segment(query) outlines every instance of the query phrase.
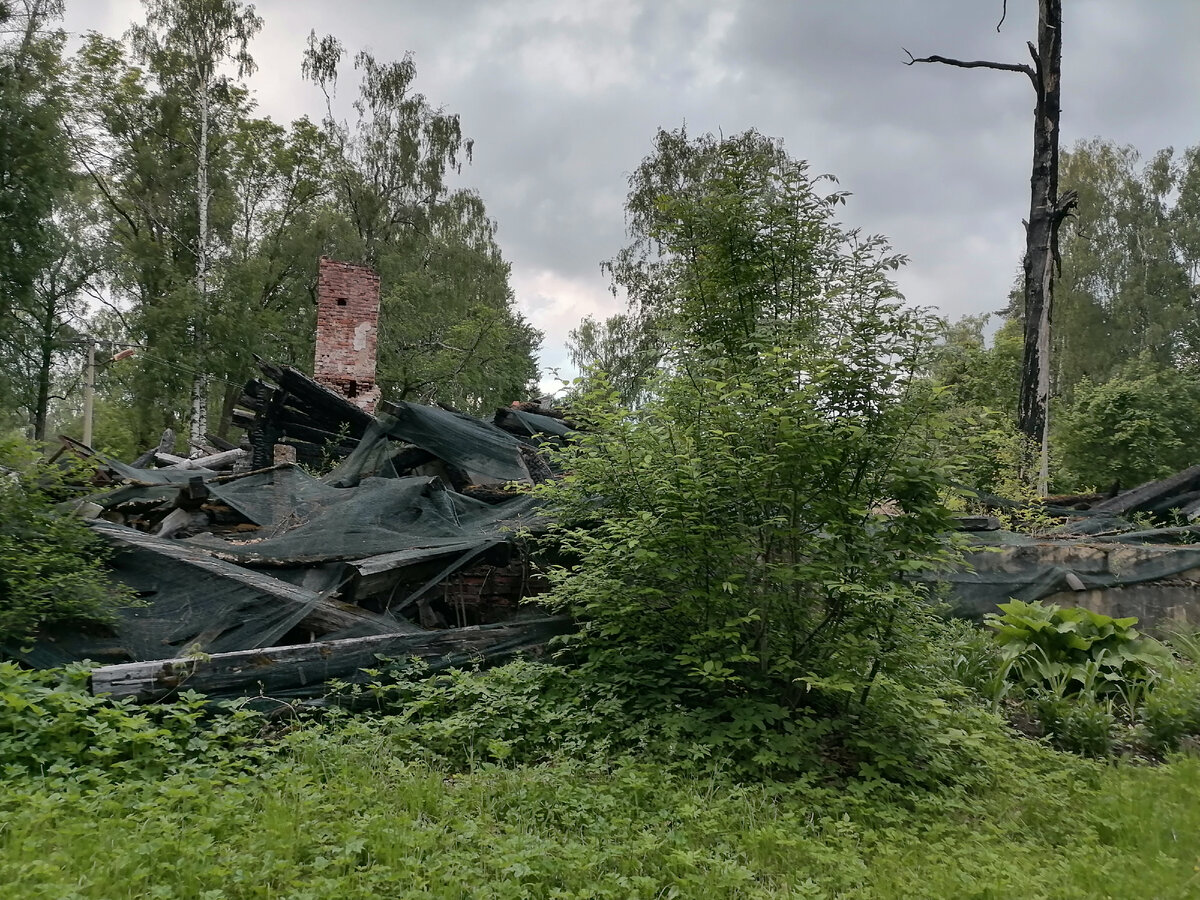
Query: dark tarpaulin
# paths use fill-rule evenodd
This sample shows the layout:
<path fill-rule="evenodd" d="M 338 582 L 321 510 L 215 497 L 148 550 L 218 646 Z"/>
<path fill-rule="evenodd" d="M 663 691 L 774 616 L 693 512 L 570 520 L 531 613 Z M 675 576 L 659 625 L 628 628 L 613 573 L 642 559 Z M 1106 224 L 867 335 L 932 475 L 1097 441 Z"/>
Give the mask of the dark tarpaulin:
<path fill-rule="evenodd" d="M 1166 538 L 1159 530 L 1104 537 L 1092 536 L 1075 539 L 1040 537 L 1000 531 L 972 536 L 965 558 L 965 566 L 954 572 L 925 575 L 919 580 L 947 585 L 950 609 L 956 615 L 975 620 L 995 611 L 998 604 L 1014 599 L 1031 602 L 1062 592 L 1129 587 L 1168 579 L 1200 567 L 1200 546 L 1153 543 Z M 1188 529 L 1169 529 L 1173 532 L 1184 532 Z M 1189 535 L 1175 533 L 1176 538 Z"/>
<path fill-rule="evenodd" d="M 528 412 L 515 408 L 500 408 L 493 417 L 493 424 L 505 430 L 531 440 L 540 436 L 544 438 L 559 439 L 559 443 L 574 431 L 561 420 L 548 416 Z"/>
<path fill-rule="evenodd" d="M 469 482 L 476 484 L 492 484 L 531 481 L 530 474 L 521 457 L 519 439 L 489 423 L 464 414 L 405 402 L 383 403 L 378 420 L 387 434 L 423 449 L 466 474 Z"/>
<path fill-rule="evenodd" d="M 134 589 L 147 606 L 124 609 L 114 625 L 86 633 L 76 630 L 45 637 L 27 652 L 17 651 L 14 655 L 33 666 L 48 667 L 82 659 L 111 663 L 168 658 L 193 652 L 214 653 L 271 646 L 317 609 L 324 600 L 314 592 L 213 557 L 184 542 L 158 538 L 133 529 L 98 521 L 91 526 L 117 548 L 112 565 L 114 579 Z M 408 631 L 413 627 L 392 623 L 388 631 Z"/>
<path fill-rule="evenodd" d="M 271 507 L 274 485 L 264 480 L 236 497 L 229 490 L 231 484 L 220 485 L 215 494 L 243 511 L 248 510 L 269 524 L 268 529 L 244 540 L 225 540 L 209 535 L 186 540 L 218 553 L 223 557 L 247 565 L 293 565 L 357 559 L 413 549 L 491 542 L 533 521 L 535 499 L 521 494 L 503 503 L 489 504 L 449 491 L 438 478 L 422 476 L 399 478 L 367 478 L 354 488 L 317 487 L 287 475 L 280 491 L 277 509 Z M 294 504 L 288 501 L 287 488 L 302 484 L 304 501 Z"/>

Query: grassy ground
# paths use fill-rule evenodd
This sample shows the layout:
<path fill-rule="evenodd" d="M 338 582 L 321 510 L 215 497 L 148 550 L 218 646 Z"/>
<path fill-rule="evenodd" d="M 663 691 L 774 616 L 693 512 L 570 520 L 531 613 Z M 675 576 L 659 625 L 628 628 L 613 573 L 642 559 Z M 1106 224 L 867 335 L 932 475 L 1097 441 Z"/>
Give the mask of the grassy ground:
<path fill-rule="evenodd" d="M 253 775 L 232 775 L 198 769 L 157 779 L 117 783 L 86 775 L 11 779 L 0 793 L 0 880 L 5 898 L 288 898 L 523 897 L 1187 898 L 1200 896 L 1200 759 L 1185 757 L 1156 769 L 1086 763 L 1015 741 L 991 762 L 995 775 L 988 790 L 909 791 L 885 785 L 737 784 L 718 773 L 682 775 L 640 762 L 480 768 L 462 775 L 399 759 L 384 737 L 308 730 L 293 736 L 281 757 Z"/>

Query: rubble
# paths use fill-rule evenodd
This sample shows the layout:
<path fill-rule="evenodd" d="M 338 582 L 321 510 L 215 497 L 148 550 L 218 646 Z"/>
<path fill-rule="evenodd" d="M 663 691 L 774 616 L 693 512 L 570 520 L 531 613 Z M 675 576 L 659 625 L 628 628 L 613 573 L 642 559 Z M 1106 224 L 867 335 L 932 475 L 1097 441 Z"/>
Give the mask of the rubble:
<path fill-rule="evenodd" d="M 154 700 L 189 687 L 216 697 L 261 695 L 296 698 L 320 696 L 330 678 L 349 680 L 379 656 L 426 658 L 434 668 L 471 659 L 499 660 L 519 650 L 534 651 L 567 626 L 564 619 L 525 612 L 523 602 L 543 589 L 518 531 L 538 527 L 537 507 L 528 489 L 552 475 L 538 447 L 568 440 L 572 429 L 555 411 L 528 405 L 499 410 L 491 422 L 446 409 L 405 402 L 380 403 L 375 416 L 293 368 L 263 362 L 263 376 L 248 383 L 236 420 L 248 433 L 243 447 L 210 440 L 209 451 L 190 459 L 171 454 L 171 435 L 130 465 L 70 441 L 72 451 L 93 456 L 108 486 L 76 506 L 91 517 L 91 526 L 114 548 L 113 577 L 135 591 L 145 605 L 127 608 L 112 627 L 47 632 L 32 648 L 7 648 L 26 664 L 42 667 L 86 659 L 93 661 L 92 684 L 95 692 Z M 322 478 L 310 474 L 304 463 L 337 461 Z M 298 463 L 272 464 L 280 448 L 293 448 Z"/>
<path fill-rule="evenodd" d="M 569 441 L 577 427 L 558 411 L 538 403 L 514 403 L 485 420 L 444 407 L 380 400 L 374 413 L 292 367 L 260 362 L 262 376 L 248 383 L 233 421 L 247 432 L 241 447 L 211 435 L 193 457 L 175 456 L 172 432 L 130 465 L 64 439 L 71 452 L 94 456 L 108 487 L 75 506 L 115 549 L 113 573 L 146 603 L 126 610 L 112 628 L 47 634 L 32 647 L 8 649 L 31 666 L 50 666 L 90 658 L 94 691 L 154 701 L 189 686 L 215 697 L 263 695 L 293 699 L 321 696 L 329 679 L 354 680 L 380 656 L 423 658 L 434 668 L 536 650 L 570 625 L 564 619 L 526 613 L 523 602 L 544 588 L 517 533 L 539 527 L 538 509 L 529 488 L 553 476 L 545 448 Z M 957 571 L 921 577 L 946 588 L 951 606 L 960 615 L 978 618 L 1010 598 L 1064 602 L 1120 616 L 1136 615 L 1147 625 L 1200 618 L 1200 465 L 1125 491 L 1057 497 L 1024 508 L 1061 521 L 1043 536 L 1004 532 L 996 515 L 959 516 L 955 525 L 967 543 L 966 564 Z M 1002 515 L 1022 511 L 1022 504 L 976 493 L 979 506 Z M 309 469 L 333 462 L 333 470 L 318 478 Z"/>
<path fill-rule="evenodd" d="M 921 580 L 945 586 L 950 607 L 956 614 L 979 620 L 998 604 L 1013 599 L 1081 606 L 1116 617 L 1135 616 L 1147 627 L 1200 622 L 1200 466 L 1194 466 L 1173 475 L 1123 491 L 1114 489 L 1105 494 L 1048 497 L 1040 503 L 1023 505 L 994 496 L 975 495 L 983 507 L 1004 512 L 1032 512 L 1059 522 L 1037 536 L 992 529 L 969 535 L 963 567 L 954 572 L 925 575 Z"/>

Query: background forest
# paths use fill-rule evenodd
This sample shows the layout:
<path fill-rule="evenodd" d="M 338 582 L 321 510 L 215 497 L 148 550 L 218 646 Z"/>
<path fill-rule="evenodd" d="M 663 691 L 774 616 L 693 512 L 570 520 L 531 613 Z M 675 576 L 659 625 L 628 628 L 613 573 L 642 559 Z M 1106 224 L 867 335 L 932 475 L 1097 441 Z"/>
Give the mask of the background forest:
<path fill-rule="evenodd" d="M 254 70 L 253 39 L 263 24 L 251 7 L 230 1 L 199 6 L 166 0 L 146 2 L 144 19 L 119 38 L 92 33 L 70 43 L 59 25 L 63 0 L 25 0 L 0 4 L 5 27 L 0 52 L 0 118 L 6 178 L 0 229 L 0 427 L 36 440 L 78 431 L 86 349 L 95 339 L 98 362 L 95 443 L 120 455 L 135 454 L 168 426 L 198 442 L 206 431 L 228 437 L 231 411 L 256 355 L 310 369 L 315 305 L 315 260 L 323 254 L 376 266 L 384 280 L 378 379 L 385 395 L 481 410 L 524 394 L 539 375 L 536 360 L 541 334 L 518 310 L 493 222 L 479 194 L 453 185 L 474 149 L 459 120 L 417 91 L 415 61 L 349 53 L 333 36 L 313 36 L 293 79 L 325 102 L 326 115 L 282 124 L 259 114 L 245 78 Z M 1200 147 L 1152 154 L 1093 138 L 1063 153 L 1062 187 L 1080 194 L 1079 215 L 1065 231 L 1053 327 L 1052 425 L 1053 487 L 1060 491 L 1142 482 L 1190 464 L 1200 392 Z M 1021 311 L 1016 292 L 1007 309 L 945 325 L 942 355 L 927 374 L 953 391 L 963 425 L 993 444 L 1009 444 L 1019 374 Z M 653 317 L 627 251 L 606 265 L 616 291 L 630 300 L 629 312 L 601 321 L 589 317 L 571 334 L 571 360 L 606 371 L 625 400 L 635 402 L 662 358 Z M 662 186 L 646 181 L 629 215 L 647 220 Z M 354 99 L 337 88 L 349 78 Z M 123 348 L 134 355 L 109 362 Z"/>
<path fill-rule="evenodd" d="M 1129 486 L 1166 475 L 1199 461 L 1200 363 L 1200 146 L 1179 153 L 1166 147 L 1146 162 L 1136 149 L 1093 138 L 1062 153 L 1062 190 L 1080 192 L 1079 212 L 1064 231 L 1052 334 L 1051 424 L 1052 488 L 1062 491 Z M 1011 494 L 1020 451 L 1016 420 L 1023 328 L 1018 260 L 1013 260 L 1015 285 L 1006 308 L 942 324 L 939 351 L 924 373 L 933 385 L 950 390 L 953 452 L 971 457 L 970 471 L 961 474 L 975 486 Z M 615 284 L 631 298 L 629 311 L 604 320 L 588 317 L 571 334 L 570 357 L 582 368 L 593 366 L 605 372 L 625 403 L 644 402 L 646 385 L 663 358 L 651 299 L 656 288 L 635 263 L 653 242 L 645 239 L 606 264 Z M 634 230 L 644 229 L 655 213 L 657 199 L 679 186 L 669 183 L 681 173 L 643 168 L 633 177 L 630 215 Z M 669 153 L 670 136 L 663 134 L 656 149 Z"/>
<path fill-rule="evenodd" d="M 39 441 L 61 430 L 77 435 L 83 361 L 90 341 L 99 342 L 95 442 L 121 456 L 151 441 L 166 425 L 199 441 L 206 431 L 227 436 L 232 408 L 257 355 L 311 370 L 317 258 L 322 254 L 377 267 L 383 286 L 378 380 L 387 398 L 444 401 L 474 411 L 521 396 L 537 373 L 535 355 L 542 336 L 517 312 L 505 263 L 482 198 L 451 183 L 473 150 L 456 116 L 437 107 L 415 90 L 415 62 L 348 53 L 334 37 L 313 37 L 295 78 L 297 88 L 325 95 L 327 116 L 282 123 L 260 116 L 243 78 L 255 68 L 251 43 L 261 24 L 251 5 L 154 0 L 145 4 L 145 19 L 118 38 L 89 32 L 72 53 L 59 23 L 63 0 L 0 3 L 0 143 L 5 181 L 0 219 L 0 423 Z M 352 67 L 358 92 L 352 104 L 342 102 L 336 88 Z M 131 358 L 104 364 L 124 348 L 135 349 Z"/>

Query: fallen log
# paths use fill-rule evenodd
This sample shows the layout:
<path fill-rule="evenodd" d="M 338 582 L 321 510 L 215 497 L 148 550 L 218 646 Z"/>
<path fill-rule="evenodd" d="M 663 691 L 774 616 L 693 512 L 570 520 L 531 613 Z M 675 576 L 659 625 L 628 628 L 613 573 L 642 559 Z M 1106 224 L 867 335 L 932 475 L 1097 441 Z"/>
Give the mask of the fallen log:
<path fill-rule="evenodd" d="M 237 445 L 217 435 L 207 431 L 205 435 L 205 440 L 219 451 L 224 451 L 238 449 Z"/>
<path fill-rule="evenodd" d="M 436 668 L 467 663 L 474 655 L 492 659 L 543 645 L 552 637 L 569 632 L 573 624 L 566 617 L 542 617 L 534 619 L 410 634 L 379 635 L 313 643 L 101 667 L 91 671 L 92 693 L 147 702 L 162 699 L 182 690 L 194 690 L 213 697 L 263 696 L 316 696 L 323 692 L 327 680 L 350 678 L 364 668 L 378 666 L 380 658 L 423 659 Z"/>
<path fill-rule="evenodd" d="M 173 429 L 167 427 L 162 434 L 158 446 L 147 451 L 141 455 L 130 464 L 134 468 L 145 468 L 151 464 L 159 453 L 168 453 L 174 448 L 175 440 L 175 433 Z"/>

